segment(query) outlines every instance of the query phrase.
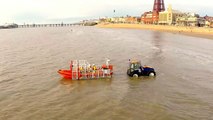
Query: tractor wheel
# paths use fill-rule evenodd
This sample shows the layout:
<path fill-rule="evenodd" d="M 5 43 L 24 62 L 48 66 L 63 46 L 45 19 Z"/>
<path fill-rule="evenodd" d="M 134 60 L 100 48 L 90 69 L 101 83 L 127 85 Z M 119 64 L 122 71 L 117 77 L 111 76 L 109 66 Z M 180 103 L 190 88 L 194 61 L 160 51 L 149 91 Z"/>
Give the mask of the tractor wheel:
<path fill-rule="evenodd" d="M 135 78 L 139 77 L 138 74 L 133 74 L 133 77 L 137 77 Z"/>
<path fill-rule="evenodd" d="M 155 72 L 151 72 L 148 74 L 150 77 L 154 77 L 155 76 Z"/>

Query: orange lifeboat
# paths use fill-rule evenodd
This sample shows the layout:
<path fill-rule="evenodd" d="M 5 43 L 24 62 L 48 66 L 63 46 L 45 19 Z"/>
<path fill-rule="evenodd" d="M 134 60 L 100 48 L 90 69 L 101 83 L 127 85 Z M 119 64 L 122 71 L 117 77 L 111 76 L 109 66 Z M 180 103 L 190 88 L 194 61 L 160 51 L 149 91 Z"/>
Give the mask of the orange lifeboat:
<path fill-rule="evenodd" d="M 76 80 L 83 79 L 90 79 L 112 77 L 113 73 L 113 65 L 110 65 L 109 62 L 110 60 L 107 59 L 106 62 L 106 64 L 101 65 L 103 66 L 98 66 L 93 64 L 92 66 L 85 60 L 77 60 L 71 61 L 70 68 L 70 70 L 58 70 L 58 72 L 63 78 L 68 79 L 73 79 L 71 80 L 76 79 Z"/>

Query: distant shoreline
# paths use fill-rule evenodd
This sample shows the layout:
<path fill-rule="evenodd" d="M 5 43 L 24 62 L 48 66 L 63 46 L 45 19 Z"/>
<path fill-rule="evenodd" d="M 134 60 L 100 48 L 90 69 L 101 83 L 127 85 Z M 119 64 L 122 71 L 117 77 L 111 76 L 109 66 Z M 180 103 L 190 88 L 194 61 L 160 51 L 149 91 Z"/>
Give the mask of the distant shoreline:
<path fill-rule="evenodd" d="M 137 29 L 145 29 L 158 31 L 167 32 L 176 33 L 190 36 L 197 37 L 205 38 L 213 40 L 213 28 L 194 27 L 188 27 L 176 26 L 160 25 L 155 25 L 139 24 L 123 24 L 121 23 L 119 24 L 104 23 L 96 25 L 96 27 L 105 28 L 120 28 Z"/>

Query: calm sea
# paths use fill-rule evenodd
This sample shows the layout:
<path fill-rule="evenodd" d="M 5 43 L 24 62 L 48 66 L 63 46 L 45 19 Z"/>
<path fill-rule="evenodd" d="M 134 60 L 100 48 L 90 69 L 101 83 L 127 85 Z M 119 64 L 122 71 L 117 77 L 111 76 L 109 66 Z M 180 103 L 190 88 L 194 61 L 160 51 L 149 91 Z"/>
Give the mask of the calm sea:
<path fill-rule="evenodd" d="M 125 120 L 213 120 L 213 41 L 208 39 L 198 38 L 176 34 L 144 30 L 122 29 L 108 29 L 92 27 L 51 27 L 47 28 L 24 28 L 0 30 L 0 120 Z M 87 80 L 73 81 L 62 79 L 57 72 L 58 69 L 69 69 L 70 60 L 83 59 L 96 64 L 102 64 L 106 58 L 110 58 L 111 62 L 114 66 L 114 74 L 112 79 Z M 156 78 L 142 77 L 135 79 L 128 77 L 126 74 L 128 59 L 138 59 L 142 61 L 142 64 L 154 67 L 157 73 Z"/>

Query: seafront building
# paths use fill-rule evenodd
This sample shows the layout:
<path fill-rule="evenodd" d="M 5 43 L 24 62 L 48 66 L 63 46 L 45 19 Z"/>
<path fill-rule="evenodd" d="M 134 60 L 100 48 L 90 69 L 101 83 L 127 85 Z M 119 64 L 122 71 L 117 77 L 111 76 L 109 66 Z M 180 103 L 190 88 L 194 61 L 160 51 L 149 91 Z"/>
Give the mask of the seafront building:
<path fill-rule="evenodd" d="M 199 23 L 200 19 L 198 14 L 192 13 L 185 13 L 181 16 L 177 17 L 176 21 L 176 25 L 181 26 L 200 26 Z"/>
<path fill-rule="evenodd" d="M 131 23 L 136 24 L 141 22 L 141 21 L 140 17 L 136 17 L 128 16 L 125 18 L 125 23 Z"/>
<path fill-rule="evenodd" d="M 153 24 L 153 14 L 150 10 L 149 12 L 145 12 L 141 17 L 141 23 L 144 24 Z"/>
<path fill-rule="evenodd" d="M 125 23 L 125 18 L 123 17 L 113 17 L 115 18 L 110 18 L 110 20 L 109 21 L 113 23 Z"/>
<path fill-rule="evenodd" d="M 210 27 L 213 28 L 213 17 L 207 16 L 207 15 L 204 17 L 205 21 L 205 25 L 206 27 Z"/>
<path fill-rule="evenodd" d="M 176 23 L 176 19 L 181 16 L 183 15 L 183 13 L 179 11 L 175 10 L 173 10 L 171 5 L 169 5 L 167 10 L 162 12 L 159 12 L 159 17 L 158 24 L 163 25 L 175 25 Z"/>
<path fill-rule="evenodd" d="M 108 23 L 106 22 L 111 23 L 127 23 L 136 24 L 140 23 L 141 19 L 140 17 L 127 16 L 125 17 L 120 17 L 106 18 L 100 18 L 99 21 L 103 23 L 103 22 Z"/>

